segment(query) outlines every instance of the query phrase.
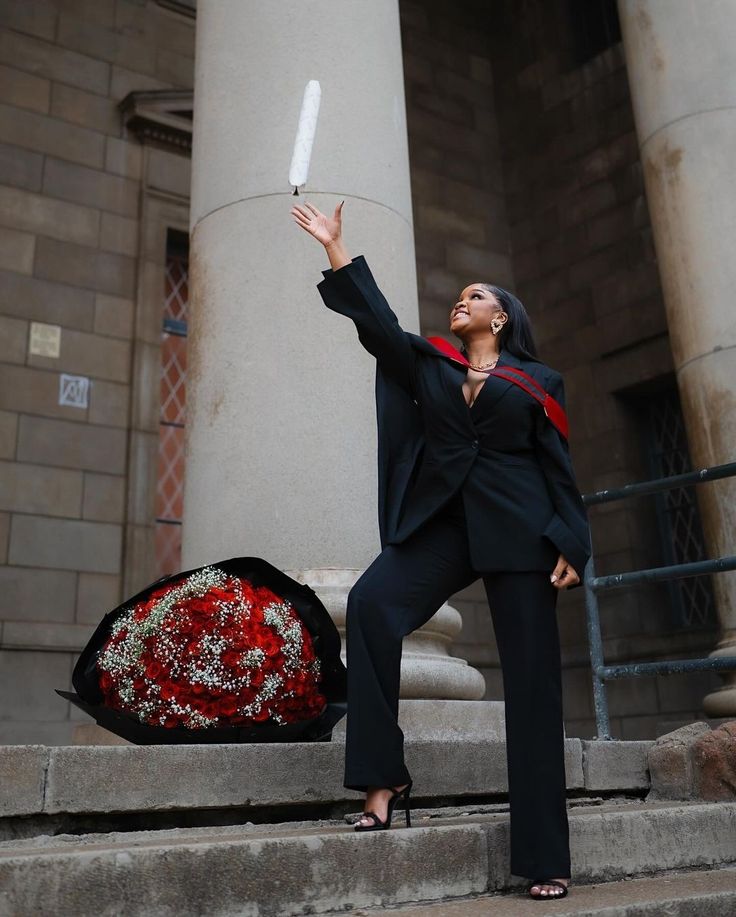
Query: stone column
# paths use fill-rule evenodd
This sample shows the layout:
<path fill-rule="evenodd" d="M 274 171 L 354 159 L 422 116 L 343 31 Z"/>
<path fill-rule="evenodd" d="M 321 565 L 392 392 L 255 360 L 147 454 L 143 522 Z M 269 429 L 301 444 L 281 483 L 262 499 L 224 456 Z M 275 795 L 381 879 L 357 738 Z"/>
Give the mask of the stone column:
<path fill-rule="evenodd" d="M 736 456 L 736 309 L 733 302 L 736 285 L 736 187 L 733 164 L 736 145 L 736 5 L 733 0 L 618 0 L 628 72 L 649 207 L 668 318 L 670 338 L 694 467 L 703 467 L 733 461 Z M 734 553 L 736 538 L 736 482 L 734 478 L 697 486 L 708 551 L 711 557 Z M 722 634 L 714 656 L 736 656 L 736 572 L 714 574 L 713 579 Z M 721 688 L 704 699 L 705 713 L 719 717 L 736 715 L 736 673 L 728 673 Z"/>
<path fill-rule="evenodd" d="M 311 584 L 324 597 L 340 627 L 348 588 L 379 551 L 376 504 L 376 437 L 373 358 L 361 348 L 352 322 L 325 309 L 315 287 L 328 263 L 323 248 L 294 223 L 289 209 L 306 198 L 329 214 L 342 198 L 345 241 L 352 256 L 363 253 L 406 330 L 419 328 L 398 0 L 326 2 L 231 0 L 199 0 L 197 15 L 191 218 L 191 305 L 183 562 L 185 568 L 236 555 L 257 555 Z M 476 699 L 483 696 L 483 676 L 460 659 L 449 656 L 446 647 L 459 628 L 458 613 L 446 607 L 427 625 L 433 638 L 418 633 L 404 641 L 404 673 L 422 658 L 422 688 L 411 697 Z M 310 78 L 321 81 L 322 101 L 306 193 L 293 197 L 288 172 L 304 87 Z"/>

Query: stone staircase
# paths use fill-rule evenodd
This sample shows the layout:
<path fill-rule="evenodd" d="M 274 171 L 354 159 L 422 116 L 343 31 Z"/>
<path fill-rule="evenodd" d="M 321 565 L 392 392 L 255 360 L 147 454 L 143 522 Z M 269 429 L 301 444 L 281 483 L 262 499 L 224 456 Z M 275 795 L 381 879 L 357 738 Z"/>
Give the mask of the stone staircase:
<path fill-rule="evenodd" d="M 573 914 L 711 917 L 736 914 L 736 801 L 669 800 L 656 793 L 648 766 L 654 743 L 565 740 L 574 888 L 566 899 L 541 903 L 525 898 L 525 881 L 508 873 L 508 809 L 506 804 L 505 747 L 498 739 L 406 741 L 406 761 L 416 784 L 411 829 L 404 828 L 403 811 L 397 810 L 392 831 L 355 834 L 350 824 L 362 807 L 362 796 L 342 788 L 343 744 L 333 736 L 333 742 L 226 746 L 5 746 L 0 752 L 0 917 L 112 915 L 166 917 L 252 915 L 259 917 L 329 913 L 370 914 L 384 908 L 408 915 L 477 915 Z"/>

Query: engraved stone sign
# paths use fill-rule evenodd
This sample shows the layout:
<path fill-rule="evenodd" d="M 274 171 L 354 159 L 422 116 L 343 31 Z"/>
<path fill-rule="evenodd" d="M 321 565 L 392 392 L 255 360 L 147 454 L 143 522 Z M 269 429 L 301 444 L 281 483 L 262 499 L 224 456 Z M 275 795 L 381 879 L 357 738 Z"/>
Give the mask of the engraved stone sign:
<path fill-rule="evenodd" d="M 88 405 L 89 378 L 82 376 L 74 376 L 66 374 L 60 374 L 59 405 L 71 406 L 86 409 Z"/>

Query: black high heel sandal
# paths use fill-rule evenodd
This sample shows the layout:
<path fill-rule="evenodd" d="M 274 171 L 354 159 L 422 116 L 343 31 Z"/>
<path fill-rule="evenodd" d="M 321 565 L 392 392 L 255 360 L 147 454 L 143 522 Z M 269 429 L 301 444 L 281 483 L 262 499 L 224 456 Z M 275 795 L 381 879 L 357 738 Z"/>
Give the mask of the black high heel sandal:
<path fill-rule="evenodd" d="M 529 896 L 534 900 L 552 900 L 561 899 L 567 896 L 569 884 L 567 885 L 555 879 L 539 879 L 531 882 L 528 887 Z M 532 894 L 530 889 L 536 886 L 542 886 L 545 885 L 550 885 L 559 887 L 565 890 L 560 894 L 556 893 L 541 894 L 541 892 L 537 894 Z"/>
<path fill-rule="evenodd" d="M 354 831 L 372 831 L 390 828 L 394 808 L 397 802 L 401 797 L 405 797 L 405 807 L 406 827 L 411 827 L 410 816 L 410 791 L 414 781 L 410 779 L 409 783 L 401 791 L 394 791 L 392 787 L 385 787 L 392 790 L 392 795 L 389 800 L 386 821 L 381 821 L 377 814 L 371 811 L 366 811 L 362 813 L 361 817 L 367 816 L 373 819 L 374 825 L 354 825 Z"/>

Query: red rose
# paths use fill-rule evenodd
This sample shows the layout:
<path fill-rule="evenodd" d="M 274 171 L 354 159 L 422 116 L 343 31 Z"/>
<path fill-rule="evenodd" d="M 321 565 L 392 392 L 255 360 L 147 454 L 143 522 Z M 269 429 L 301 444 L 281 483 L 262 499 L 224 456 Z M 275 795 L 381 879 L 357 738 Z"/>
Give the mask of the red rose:
<path fill-rule="evenodd" d="M 251 584 L 247 582 L 242 582 L 242 590 L 244 601 L 247 603 L 253 604 L 255 597 L 255 592 Z"/>
<path fill-rule="evenodd" d="M 176 693 L 174 684 L 170 681 L 163 682 L 160 687 L 160 695 L 162 699 L 168 701 L 174 699 Z"/>
<path fill-rule="evenodd" d="M 231 649 L 224 651 L 221 658 L 224 664 L 231 667 L 235 666 L 239 662 L 240 654 L 236 651 Z"/>
<path fill-rule="evenodd" d="M 229 696 L 221 700 L 219 708 L 221 714 L 225 716 L 232 716 L 236 713 L 238 705 L 237 700 L 234 696 Z"/>
<path fill-rule="evenodd" d="M 194 599 L 189 602 L 189 609 L 198 615 L 203 616 L 209 616 L 215 609 L 210 607 L 209 603 L 203 599 Z"/>
<path fill-rule="evenodd" d="M 158 660 L 154 659 L 146 666 L 145 671 L 146 677 L 151 679 L 155 679 L 161 672 L 163 668 L 162 664 Z"/>
<path fill-rule="evenodd" d="M 247 705 L 253 702 L 257 694 L 257 692 L 251 688 L 245 686 L 239 693 L 239 697 L 241 705 Z"/>

